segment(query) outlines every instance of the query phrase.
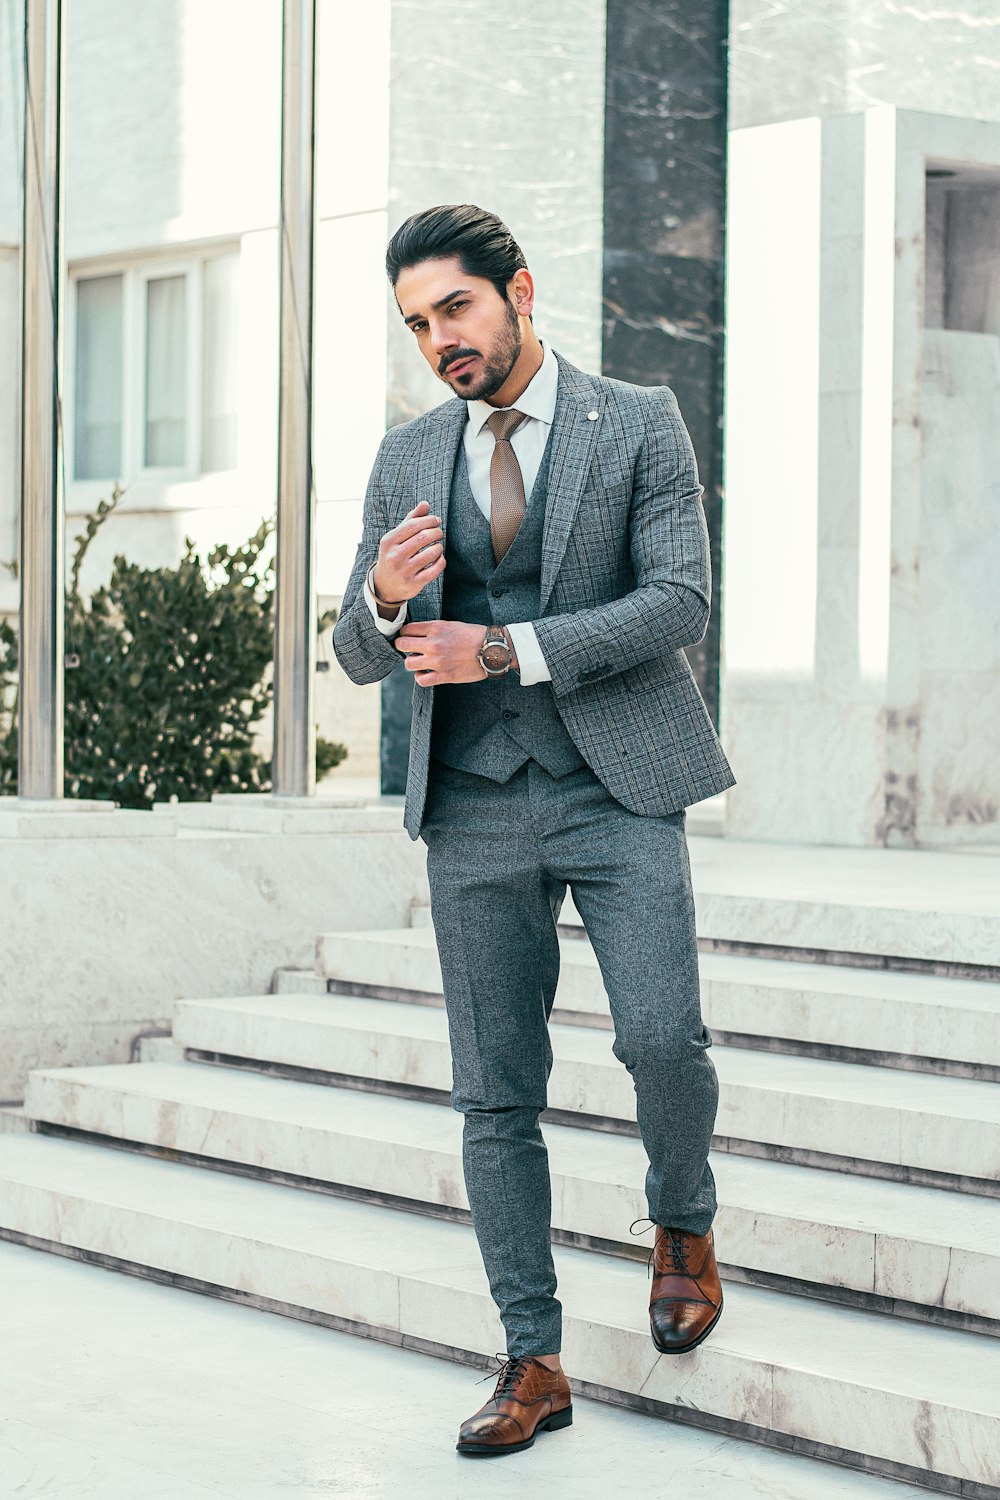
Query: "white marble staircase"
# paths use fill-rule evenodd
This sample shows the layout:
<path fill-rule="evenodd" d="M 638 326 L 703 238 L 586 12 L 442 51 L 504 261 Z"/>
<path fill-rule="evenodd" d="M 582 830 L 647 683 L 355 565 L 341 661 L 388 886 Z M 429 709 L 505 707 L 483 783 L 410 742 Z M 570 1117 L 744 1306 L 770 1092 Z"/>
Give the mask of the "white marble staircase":
<path fill-rule="evenodd" d="M 552 1118 L 546 1129 L 553 1175 L 553 1224 L 566 1322 L 565 1362 L 584 1390 L 654 1413 L 839 1461 L 972 1500 L 1000 1500 L 1000 946 L 1000 917 L 967 886 L 929 910 L 926 886 L 869 890 L 859 876 L 790 881 L 776 862 L 772 888 L 742 891 L 738 848 L 727 880 L 717 864 L 727 841 L 713 838 L 695 861 L 705 1002 L 722 1089 L 714 1163 L 721 1197 L 716 1233 L 726 1284 L 726 1314 L 708 1342 L 679 1360 L 656 1356 L 646 1327 L 645 1241 L 630 1241 L 628 1225 L 645 1212 L 631 1081 L 612 1056 L 607 1005 L 596 963 L 570 907 L 564 914 L 563 965 L 553 1030 Z M 479 1361 L 501 1343 L 466 1211 L 458 1117 L 447 1107 L 448 1053 L 433 937 L 419 911 L 411 929 L 322 936 L 314 974 L 279 973 L 274 995 L 181 1001 L 171 1048 L 149 1048 L 141 1064 L 36 1070 L 29 1079 L 20 1132 L 0 1133 L 0 1236 L 462 1359 Z M 940 859 L 920 876 L 941 879 Z"/>

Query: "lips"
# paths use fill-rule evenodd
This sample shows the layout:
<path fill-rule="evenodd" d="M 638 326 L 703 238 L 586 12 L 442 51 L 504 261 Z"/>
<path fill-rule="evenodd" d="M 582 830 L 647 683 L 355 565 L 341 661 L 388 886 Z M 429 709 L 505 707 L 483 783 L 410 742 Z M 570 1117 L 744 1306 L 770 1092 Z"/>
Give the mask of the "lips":
<path fill-rule="evenodd" d="M 474 362 L 474 357 L 468 357 L 456 361 L 449 365 L 446 370 L 446 375 L 459 375 L 468 371 Z"/>

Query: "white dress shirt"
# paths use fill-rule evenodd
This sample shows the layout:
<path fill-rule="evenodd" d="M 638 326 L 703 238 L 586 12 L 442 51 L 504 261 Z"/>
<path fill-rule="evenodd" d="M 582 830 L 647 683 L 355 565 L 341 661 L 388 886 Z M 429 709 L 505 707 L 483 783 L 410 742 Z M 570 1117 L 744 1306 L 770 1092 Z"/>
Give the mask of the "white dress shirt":
<path fill-rule="evenodd" d="M 516 403 L 516 409 L 526 417 L 510 439 L 521 470 L 526 500 L 529 504 L 554 417 L 558 382 L 558 364 L 548 345 L 543 343 L 543 362 Z M 490 468 L 496 440 L 485 423 L 497 408 L 482 400 L 469 401 L 463 441 L 471 490 L 478 506 L 488 522 L 491 508 Z M 518 623 L 507 626 L 518 658 L 518 668 L 521 685 L 527 686 L 552 679 L 531 623 Z M 406 620 L 407 606 L 404 601 L 394 619 L 385 619 L 378 613 L 378 604 L 365 579 L 364 597 L 380 632 L 390 638 L 395 636 Z"/>

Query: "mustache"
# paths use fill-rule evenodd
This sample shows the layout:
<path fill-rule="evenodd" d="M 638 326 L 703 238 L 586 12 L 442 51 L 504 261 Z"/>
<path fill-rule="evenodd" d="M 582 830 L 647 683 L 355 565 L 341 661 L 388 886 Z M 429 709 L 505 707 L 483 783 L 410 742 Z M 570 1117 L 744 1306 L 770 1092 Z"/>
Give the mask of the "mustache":
<path fill-rule="evenodd" d="M 441 357 L 438 367 L 438 374 L 443 376 L 452 365 L 463 360 L 474 357 L 480 357 L 480 351 L 469 348 L 458 351 L 450 356 Z"/>

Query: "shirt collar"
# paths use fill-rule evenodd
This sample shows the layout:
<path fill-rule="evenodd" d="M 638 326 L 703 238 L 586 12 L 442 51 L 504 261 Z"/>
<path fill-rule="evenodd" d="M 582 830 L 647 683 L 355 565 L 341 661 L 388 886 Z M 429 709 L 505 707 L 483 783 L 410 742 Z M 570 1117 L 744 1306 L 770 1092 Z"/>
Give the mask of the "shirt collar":
<path fill-rule="evenodd" d="M 550 347 L 543 341 L 543 360 L 538 370 L 516 402 L 516 409 L 527 416 L 551 425 L 554 419 L 558 381 L 558 364 Z M 483 400 L 468 401 L 468 419 L 472 437 L 477 436 L 493 413 L 504 408 L 498 408 Z"/>

